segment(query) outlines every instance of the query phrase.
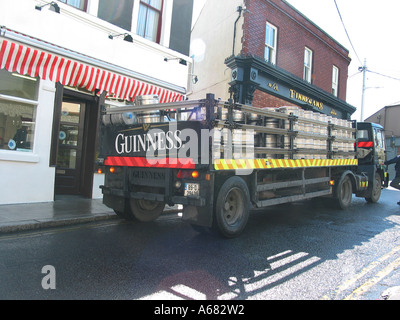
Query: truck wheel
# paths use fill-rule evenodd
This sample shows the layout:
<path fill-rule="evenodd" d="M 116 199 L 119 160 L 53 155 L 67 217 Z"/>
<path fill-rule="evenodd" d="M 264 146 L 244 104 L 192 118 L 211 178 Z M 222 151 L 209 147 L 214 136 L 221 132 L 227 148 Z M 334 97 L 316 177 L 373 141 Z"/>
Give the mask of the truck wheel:
<path fill-rule="evenodd" d="M 348 175 L 344 175 L 339 181 L 335 193 L 336 203 L 340 210 L 341 209 L 345 209 L 349 207 L 351 203 L 352 199 L 352 184 L 350 179 Z"/>
<path fill-rule="evenodd" d="M 378 202 L 380 198 L 382 189 L 382 180 L 380 175 L 376 173 L 375 178 L 375 184 L 371 193 L 371 197 L 369 197 L 365 198 L 367 202 L 374 203 Z"/>
<path fill-rule="evenodd" d="M 137 219 L 138 221 L 143 222 L 150 222 L 156 220 L 160 216 L 163 211 L 165 206 L 165 202 L 159 202 L 155 201 L 145 200 L 130 199 L 130 205 L 133 217 Z"/>
<path fill-rule="evenodd" d="M 215 207 L 215 226 L 220 233 L 225 237 L 230 238 L 236 237 L 242 233 L 247 223 L 249 215 L 250 205 L 250 197 L 248 188 L 244 180 L 238 177 L 231 177 L 223 184 L 218 194 Z"/>

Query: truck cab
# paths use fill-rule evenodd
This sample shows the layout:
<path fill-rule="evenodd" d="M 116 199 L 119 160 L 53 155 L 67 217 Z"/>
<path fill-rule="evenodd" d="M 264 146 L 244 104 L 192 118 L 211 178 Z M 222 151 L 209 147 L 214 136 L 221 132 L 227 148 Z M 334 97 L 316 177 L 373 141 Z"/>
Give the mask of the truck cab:
<path fill-rule="evenodd" d="M 384 128 L 380 125 L 373 123 L 361 122 L 357 124 L 357 147 L 359 150 L 359 155 L 364 155 L 364 157 L 359 157 L 359 164 L 374 164 L 379 165 L 384 163 L 386 159 L 385 150 L 385 143 Z"/>
<path fill-rule="evenodd" d="M 380 193 L 380 186 L 387 187 L 389 178 L 385 169 L 384 163 L 386 160 L 386 154 L 384 128 L 379 124 L 364 122 L 359 122 L 357 125 L 357 139 L 356 146 L 359 165 L 358 170 L 361 173 L 365 173 L 369 176 L 375 176 L 375 181 L 374 186 L 369 187 L 370 196 L 374 191 Z M 368 195 L 366 199 L 371 199 Z"/>

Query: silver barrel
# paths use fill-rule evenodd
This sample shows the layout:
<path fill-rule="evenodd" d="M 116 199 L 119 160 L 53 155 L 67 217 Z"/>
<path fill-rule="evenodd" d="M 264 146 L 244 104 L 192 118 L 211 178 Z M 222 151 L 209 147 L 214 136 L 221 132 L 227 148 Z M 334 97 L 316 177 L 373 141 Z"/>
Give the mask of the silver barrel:
<path fill-rule="evenodd" d="M 153 123 L 160 122 L 160 112 L 158 111 L 151 111 L 153 112 L 140 113 L 137 117 L 137 122 L 140 123 Z M 136 96 L 134 102 L 135 105 L 138 106 L 144 105 L 155 104 L 159 103 L 159 99 L 158 95 L 143 95 L 139 96 Z"/>

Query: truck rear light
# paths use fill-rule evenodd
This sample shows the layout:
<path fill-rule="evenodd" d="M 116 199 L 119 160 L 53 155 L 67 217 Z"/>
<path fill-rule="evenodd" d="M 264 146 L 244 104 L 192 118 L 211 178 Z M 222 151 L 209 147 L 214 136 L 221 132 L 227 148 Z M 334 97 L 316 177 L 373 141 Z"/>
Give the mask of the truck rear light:
<path fill-rule="evenodd" d="M 113 174 L 117 173 L 121 173 L 122 172 L 122 168 L 120 167 L 110 167 L 109 170 L 109 172 Z"/>
<path fill-rule="evenodd" d="M 358 142 L 358 148 L 372 148 L 374 145 L 373 141 L 360 141 L 362 142 Z"/>
<path fill-rule="evenodd" d="M 198 171 L 194 170 L 195 171 L 189 170 L 179 170 L 178 175 L 177 173 L 177 178 L 180 179 L 191 178 L 195 179 L 199 178 L 200 175 Z"/>
<path fill-rule="evenodd" d="M 197 179 L 199 176 L 199 172 L 197 171 L 192 171 L 192 174 L 191 174 L 194 179 Z"/>

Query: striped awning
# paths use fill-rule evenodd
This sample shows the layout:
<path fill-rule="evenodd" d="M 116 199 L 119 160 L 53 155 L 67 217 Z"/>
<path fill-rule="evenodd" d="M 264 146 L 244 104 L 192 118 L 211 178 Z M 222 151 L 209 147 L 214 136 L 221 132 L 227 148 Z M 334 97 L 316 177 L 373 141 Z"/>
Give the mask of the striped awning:
<path fill-rule="evenodd" d="M 90 91 L 99 90 L 99 93 L 105 92 L 110 95 L 118 99 L 131 100 L 140 95 L 158 95 L 160 103 L 175 102 L 184 100 L 182 94 L 147 83 L 122 75 L 60 56 L 23 45 L 4 39 L 0 39 L 0 69 L 5 69 L 10 72 L 16 72 L 22 75 L 28 75 L 32 77 L 39 77 L 42 79 L 60 83 L 67 86 L 84 88 Z"/>

